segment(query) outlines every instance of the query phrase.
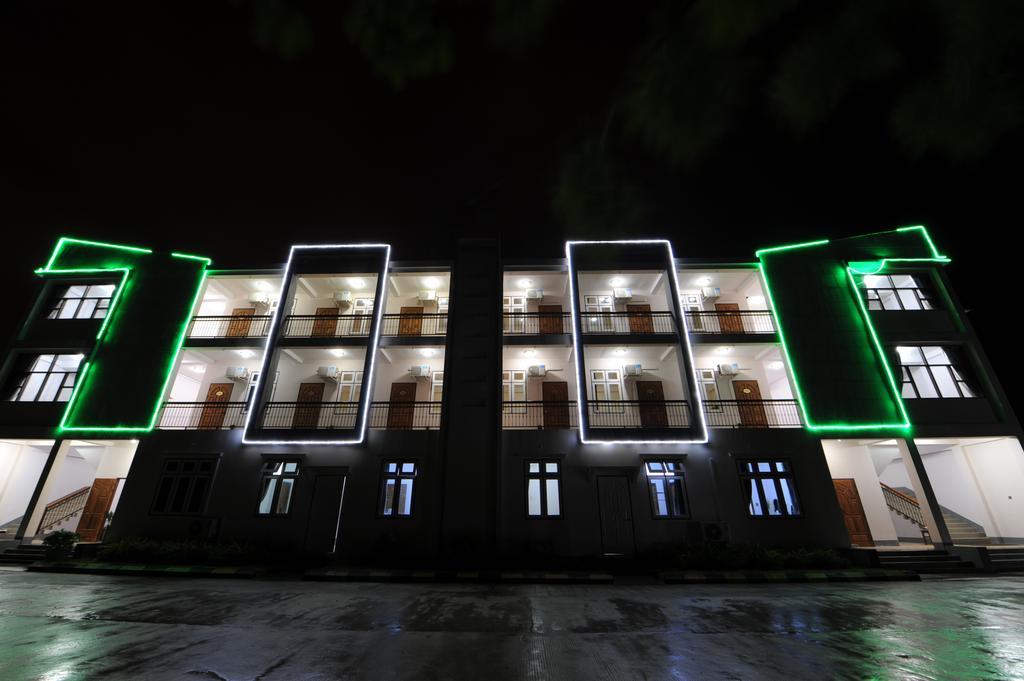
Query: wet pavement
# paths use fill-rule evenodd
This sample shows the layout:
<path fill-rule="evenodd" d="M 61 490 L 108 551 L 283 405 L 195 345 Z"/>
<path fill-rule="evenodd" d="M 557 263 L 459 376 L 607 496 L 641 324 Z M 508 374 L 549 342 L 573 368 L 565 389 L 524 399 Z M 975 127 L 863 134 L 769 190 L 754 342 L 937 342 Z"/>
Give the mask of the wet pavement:
<path fill-rule="evenodd" d="M 40 574 L 4 569 L 0 571 L 0 678 L 4 681 L 94 679 L 225 679 L 229 680 L 328 679 L 405 679 L 499 681 L 506 679 L 816 679 L 1024 679 L 1024 576 L 932 579 L 917 583 L 887 583 L 689 586 L 647 585 L 551 585 L 359 584 Z"/>

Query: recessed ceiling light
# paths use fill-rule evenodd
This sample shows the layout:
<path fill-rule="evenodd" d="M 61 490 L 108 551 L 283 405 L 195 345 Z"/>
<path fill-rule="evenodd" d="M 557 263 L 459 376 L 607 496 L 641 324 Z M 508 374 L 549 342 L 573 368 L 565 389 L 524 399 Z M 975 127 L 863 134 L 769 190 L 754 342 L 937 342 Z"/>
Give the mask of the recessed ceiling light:
<path fill-rule="evenodd" d="M 613 277 L 609 282 L 611 286 L 616 287 L 620 287 L 624 285 L 627 281 L 622 277 Z"/>
<path fill-rule="evenodd" d="M 427 277 L 422 279 L 422 284 L 428 289 L 436 289 L 440 284 L 440 280 L 436 277 Z"/>
<path fill-rule="evenodd" d="M 419 354 L 424 357 L 432 357 L 436 354 L 436 350 L 432 348 L 424 348 L 419 350 Z"/>
<path fill-rule="evenodd" d="M 532 357 L 536 355 L 536 350 L 534 349 L 527 349 L 522 351 L 522 354 L 527 357 Z"/>
<path fill-rule="evenodd" d="M 262 291 L 270 290 L 273 287 L 270 283 L 264 280 L 257 280 L 252 283 L 257 290 Z"/>
<path fill-rule="evenodd" d="M 240 349 L 233 351 L 239 356 L 246 359 L 254 357 L 257 353 L 255 351 L 248 349 Z"/>
<path fill-rule="evenodd" d="M 613 350 L 613 354 L 621 356 L 627 354 L 627 349 L 625 348 L 621 348 L 621 347 Z"/>
<path fill-rule="evenodd" d="M 347 355 L 347 351 L 343 349 L 336 348 L 334 349 L 328 349 L 328 353 L 337 358 L 343 357 Z"/>
<path fill-rule="evenodd" d="M 517 283 L 520 288 L 524 289 L 531 288 L 534 283 L 532 279 L 527 278 L 519 279 Z"/>
<path fill-rule="evenodd" d="M 354 289 L 362 289 L 367 285 L 364 279 L 356 277 L 351 277 L 347 279 L 347 281 L 350 287 Z"/>
<path fill-rule="evenodd" d="M 783 369 L 784 365 L 782 361 L 771 361 L 766 364 L 767 369 L 772 370 L 779 370 Z"/>
<path fill-rule="evenodd" d="M 709 276 L 700 276 L 695 281 L 696 285 L 701 286 L 709 286 L 712 282 L 712 278 Z"/>
<path fill-rule="evenodd" d="M 191 371 L 197 373 L 201 373 L 205 371 L 205 365 L 201 364 L 190 364 L 185 366 Z"/>
<path fill-rule="evenodd" d="M 720 346 L 714 350 L 718 354 L 730 354 L 733 350 L 733 346 Z"/>

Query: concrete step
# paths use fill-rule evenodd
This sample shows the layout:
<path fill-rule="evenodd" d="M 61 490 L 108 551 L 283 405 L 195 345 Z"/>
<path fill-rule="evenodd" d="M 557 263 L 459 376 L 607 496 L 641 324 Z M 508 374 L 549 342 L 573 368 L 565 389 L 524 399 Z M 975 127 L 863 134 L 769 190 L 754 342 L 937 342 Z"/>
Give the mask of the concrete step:
<path fill-rule="evenodd" d="M 0 564 L 22 564 L 29 563 L 45 559 L 47 550 L 45 546 L 41 545 L 30 545 L 22 544 L 15 547 L 7 549 L 0 554 Z"/>
<path fill-rule="evenodd" d="M 922 551 L 900 551 L 878 552 L 879 563 L 884 568 L 912 570 L 921 573 L 961 573 L 974 572 L 976 569 L 972 563 L 942 550 Z"/>

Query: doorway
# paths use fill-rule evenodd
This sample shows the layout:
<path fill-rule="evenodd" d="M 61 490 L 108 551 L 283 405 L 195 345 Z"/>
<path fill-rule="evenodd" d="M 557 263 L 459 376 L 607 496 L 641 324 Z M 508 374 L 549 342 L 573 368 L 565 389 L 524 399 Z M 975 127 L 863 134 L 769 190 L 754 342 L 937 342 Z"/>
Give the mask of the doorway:
<path fill-rule="evenodd" d="M 601 523 L 603 554 L 608 557 L 632 557 L 635 553 L 635 541 L 628 480 L 626 475 L 602 475 L 597 477 L 599 507 Z"/>
<path fill-rule="evenodd" d="M 414 422 L 414 406 L 417 383 L 393 383 L 391 389 L 387 421 L 387 430 L 397 430 L 412 429 Z"/>
<path fill-rule="evenodd" d="M 245 337 L 249 336 L 253 320 L 251 318 L 255 313 L 255 308 L 251 307 L 247 308 L 237 308 L 233 309 L 231 314 L 232 318 L 228 326 L 226 337 Z"/>
<path fill-rule="evenodd" d="M 423 318 L 424 308 L 415 306 L 404 306 L 400 308 L 400 319 L 398 335 L 403 336 L 420 336 L 422 332 Z"/>
<path fill-rule="evenodd" d="M 80 542 L 98 542 L 101 538 L 107 515 L 113 502 L 119 482 L 119 478 L 96 478 L 93 482 L 82 512 L 76 531 L 80 535 Z"/>
<path fill-rule="evenodd" d="M 330 307 L 321 307 L 316 309 L 315 316 L 311 332 L 311 337 L 335 337 L 337 333 L 338 312 L 336 308 Z"/>
<path fill-rule="evenodd" d="M 756 380 L 733 380 L 732 384 L 740 419 L 741 427 L 766 428 L 768 424 L 767 417 L 758 384 Z"/>
<path fill-rule="evenodd" d="M 661 381 L 636 381 L 636 387 L 639 403 L 638 407 L 642 428 L 668 428 L 667 407 L 665 403 L 663 385 Z"/>
<path fill-rule="evenodd" d="M 852 545 L 869 547 L 874 545 L 874 543 L 860 496 L 854 479 L 833 479 L 836 495 Z"/>
<path fill-rule="evenodd" d="M 310 403 L 308 404 L 296 404 L 292 425 L 293 428 L 301 429 L 317 428 L 319 421 L 325 383 L 300 383 L 296 403 Z"/>
<path fill-rule="evenodd" d="M 739 304 L 735 303 L 716 303 L 715 307 L 719 321 L 722 333 L 740 334 L 744 333 L 742 318 L 739 312 Z"/>
<path fill-rule="evenodd" d="M 312 498 L 310 503 L 304 549 L 306 553 L 320 555 L 334 554 L 337 550 L 341 515 L 347 476 L 342 474 L 322 473 L 315 475 Z"/>
<path fill-rule="evenodd" d="M 540 334 L 561 334 L 565 332 L 563 328 L 562 318 L 562 309 L 561 305 L 538 305 L 539 319 L 539 330 Z"/>
<path fill-rule="evenodd" d="M 568 386 L 567 382 L 555 381 L 543 381 L 542 386 L 543 414 L 543 428 L 570 428 L 569 417 Z"/>
<path fill-rule="evenodd" d="M 654 328 L 650 305 L 648 304 L 627 304 L 626 309 L 628 316 L 630 333 L 635 334 L 650 334 L 654 333 Z"/>
<path fill-rule="evenodd" d="M 227 409 L 226 403 L 230 401 L 234 387 L 234 383 L 214 383 L 209 386 L 206 398 L 197 427 L 198 430 L 215 430 L 222 428 Z"/>

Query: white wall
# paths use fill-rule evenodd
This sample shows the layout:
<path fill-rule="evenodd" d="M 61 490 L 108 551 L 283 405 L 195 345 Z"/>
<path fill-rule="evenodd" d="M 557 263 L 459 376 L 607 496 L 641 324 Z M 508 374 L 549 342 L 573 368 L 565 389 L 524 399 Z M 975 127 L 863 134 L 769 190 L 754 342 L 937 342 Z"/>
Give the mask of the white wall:
<path fill-rule="evenodd" d="M 985 527 L 990 536 L 1024 538 L 1024 451 L 1016 438 L 1003 438 L 995 441 L 976 444 L 965 444 L 962 448 L 968 463 L 974 474 L 994 523 L 993 528 Z"/>
<path fill-rule="evenodd" d="M 624 365 L 639 363 L 644 367 L 643 375 L 639 377 L 623 377 L 624 389 L 625 393 L 622 399 L 637 400 L 636 381 L 662 381 L 665 400 L 682 400 L 686 398 L 679 367 L 677 351 L 674 347 L 665 359 L 661 361 L 647 359 L 639 360 L 629 354 L 622 356 L 596 357 L 597 352 L 590 348 L 584 348 L 587 375 L 584 379 L 588 396 L 592 395 L 589 376 L 592 370 L 615 370 L 621 373 Z"/>
<path fill-rule="evenodd" d="M 300 383 L 325 383 L 324 401 L 336 401 L 338 383 L 318 377 L 317 371 L 320 366 L 336 366 L 342 371 L 363 371 L 365 351 L 349 348 L 347 356 L 339 358 L 327 357 L 318 360 L 308 359 L 301 363 L 297 362 L 284 352 L 279 353 L 277 388 L 274 397 L 274 401 L 285 402 L 297 400 Z"/>
<path fill-rule="evenodd" d="M 515 348 L 512 353 L 506 352 L 503 361 L 503 370 L 507 371 L 516 370 L 528 371 L 530 365 L 544 365 L 549 373 L 543 378 L 527 378 L 527 401 L 539 401 L 543 399 L 543 390 L 542 383 L 547 382 L 564 382 L 568 384 L 568 398 L 571 402 L 576 400 L 576 385 L 575 366 L 571 359 L 559 359 L 566 354 L 563 348 L 558 348 L 556 357 L 545 353 L 544 349 L 538 349 L 537 354 L 532 357 L 522 356 L 520 348 Z"/>
<path fill-rule="evenodd" d="M 409 372 L 409 368 L 414 365 L 425 365 L 430 366 L 432 372 L 444 370 L 444 355 L 443 351 L 439 351 L 433 357 L 408 357 L 392 355 L 394 359 L 389 362 L 383 353 L 379 354 L 375 369 L 375 383 L 373 397 L 373 401 L 389 401 L 391 392 L 392 383 L 416 383 L 416 401 L 430 401 L 431 379 L 427 377 L 413 377 Z M 396 354 L 401 352 L 396 348 Z"/>
<path fill-rule="evenodd" d="M 294 309 L 289 310 L 286 305 L 284 312 L 288 314 L 299 315 L 314 315 L 317 308 L 331 307 L 337 309 L 340 314 L 352 314 L 352 306 L 342 308 L 337 306 L 333 298 L 335 290 L 351 290 L 353 299 L 362 298 L 375 298 L 377 277 L 375 273 L 363 273 L 338 275 L 340 279 L 349 278 L 358 278 L 364 280 L 364 286 L 359 289 L 353 289 L 347 286 L 340 280 L 336 282 L 336 288 L 328 290 L 331 286 L 326 278 L 312 277 L 313 287 L 321 297 L 313 298 L 307 289 L 298 280 L 294 288 L 295 302 Z"/>
<path fill-rule="evenodd" d="M 13 442 L 0 442 L 0 527 L 23 515 L 34 491 L 52 446 L 52 441 L 39 441 L 39 444 L 20 444 Z"/>
<path fill-rule="evenodd" d="M 987 534 L 993 534 L 994 525 L 982 499 L 978 488 L 961 447 L 954 445 L 947 450 L 925 454 L 923 451 L 921 457 L 939 505 L 944 507 L 984 527 Z"/>
<path fill-rule="evenodd" d="M 890 542 L 897 541 L 897 532 L 880 486 L 871 454 L 867 446 L 845 446 L 834 441 L 823 440 L 822 444 L 832 479 L 854 479 L 873 539 L 877 542 Z"/>
<path fill-rule="evenodd" d="M 735 399 L 735 395 L 732 382 L 736 380 L 756 380 L 763 399 L 793 399 L 785 374 L 785 370 L 771 372 L 771 382 L 763 361 L 747 357 L 743 357 L 713 353 L 701 346 L 697 346 L 695 358 L 695 368 L 712 369 L 721 364 L 738 364 L 741 370 L 738 374 L 730 376 L 720 376 L 716 371 L 716 379 L 721 399 Z M 785 385 L 778 384 L 780 379 Z"/>

